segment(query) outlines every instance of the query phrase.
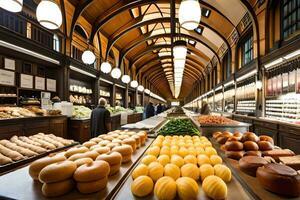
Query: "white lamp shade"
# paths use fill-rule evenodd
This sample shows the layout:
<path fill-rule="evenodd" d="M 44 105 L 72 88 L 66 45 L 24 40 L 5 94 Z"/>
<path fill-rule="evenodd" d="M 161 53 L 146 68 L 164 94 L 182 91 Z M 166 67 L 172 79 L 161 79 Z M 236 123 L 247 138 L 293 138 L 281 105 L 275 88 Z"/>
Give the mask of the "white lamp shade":
<path fill-rule="evenodd" d="M 173 55 L 175 59 L 186 59 L 187 52 L 187 48 L 186 45 L 182 44 L 180 45 L 176 45 L 176 42 L 175 45 L 173 48 Z"/>
<path fill-rule="evenodd" d="M 141 85 L 139 85 L 137 89 L 141 92 L 145 91 L 144 90 L 144 87 Z"/>
<path fill-rule="evenodd" d="M 130 86 L 134 88 L 137 88 L 138 86 L 138 82 L 135 80 L 131 81 L 131 82 Z"/>
<path fill-rule="evenodd" d="M 131 80 L 130 76 L 128 75 L 123 75 L 121 79 L 123 83 L 128 84 Z"/>
<path fill-rule="evenodd" d="M 179 8 L 179 19 L 180 25 L 184 28 L 188 30 L 193 30 L 198 27 L 199 24 L 201 19 L 201 9 L 198 0 L 182 0 L 182 1 Z"/>
<path fill-rule="evenodd" d="M 101 65 L 100 69 L 103 73 L 107 74 L 110 73 L 112 68 L 111 64 L 107 62 L 103 62 Z"/>
<path fill-rule="evenodd" d="M 114 68 L 111 72 L 111 76 L 115 79 L 119 79 L 121 76 L 121 70 L 118 68 Z"/>
<path fill-rule="evenodd" d="M 145 89 L 144 91 L 146 94 L 150 94 L 150 90 L 149 89 Z"/>
<path fill-rule="evenodd" d="M 36 11 L 36 16 L 39 23 L 43 26 L 49 29 L 54 30 L 52 29 L 57 29 L 61 26 L 62 22 L 62 14 L 60 8 L 54 1 L 50 0 L 42 0 L 39 4 Z"/>
<path fill-rule="evenodd" d="M 90 65 L 94 63 L 96 58 L 93 52 L 89 50 L 85 50 L 87 51 L 84 51 L 82 55 L 82 59 L 83 63 Z"/>
<path fill-rule="evenodd" d="M 0 7 L 8 11 L 13 12 L 20 12 L 22 10 L 23 4 L 23 0 L 0 0 Z"/>
<path fill-rule="evenodd" d="M 262 88 L 262 81 L 258 80 L 257 82 L 256 80 L 256 88 L 259 90 L 263 89 Z"/>

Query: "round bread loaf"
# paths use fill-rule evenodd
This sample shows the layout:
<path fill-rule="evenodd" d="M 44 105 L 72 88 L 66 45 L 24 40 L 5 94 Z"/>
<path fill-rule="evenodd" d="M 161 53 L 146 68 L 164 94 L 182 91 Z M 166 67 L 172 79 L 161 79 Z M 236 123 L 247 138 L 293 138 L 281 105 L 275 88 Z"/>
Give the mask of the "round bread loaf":
<path fill-rule="evenodd" d="M 241 139 L 239 137 L 231 136 L 233 137 L 229 137 L 227 140 L 227 142 L 232 141 L 239 141 Z"/>
<path fill-rule="evenodd" d="M 267 141 L 274 145 L 274 141 L 272 137 L 265 135 L 261 135 L 260 137 L 259 135 L 259 140 L 262 141 Z"/>
<path fill-rule="evenodd" d="M 98 146 L 94 148 L 92 146 L 91 150 L 98 152 L 98 154 L 102 154 L 110 152 L 110 148 L 108 147 L 104 147 Z"/>
<path fill-rule="evenodd" d="M 74 161 L 81 158 L 90 158 L 94 160 L 99 156 L 99 153 L 98 152 L 93 150 L 94 151 L 88 151 L 84 153 L 81 153 L 75 154 L 69 157 L 68 160 Z"/>
<path fill-rule="evenodd" d="M 97 192 L 105 188 L 107 184 L 108 180 L 108 178 L 106 177 L 103 178 L 95 181 L 87 182 L 77 182 L 77 187 L 78 191 L 84 194 L 92 193 Z"/>
<path fill-rule="evenodd" d="M 257 135 L 255 133 L 251 132 L 247 132 L 245 133 L 244 133 L 241 139 L 242 142 L 250 141 L 257 142 L 259 141 L 259 139 Z"/>
<path fill-rule="evenodd" d="M 107 177 L 110 171 L 110 167 L 108 163 L 105 161 L 101 160 L 97 160 L 92 163 L 88 164 L 85 164 L 79 167 L 78 167 L 73 176 L 74 179 L 79 182 L 89 182 L 99 180 L 105 177 Z"/>
<path fill-rule="evenodd" d="M 130 155 L 126 155 L 122 157 L 122 163 L 126 163 L 131 161 L 132 157 L 131 153 Z"/>
<path fill-rule="evenodd" d="M 103 139 L 96 137 L 97 138 L 92 138 L 90 141 L 97 143 L 97 144 L 103 140 Z"/>
<path fill-rule="evenodd" d="M 122 161 L 122 155 L 118 152 L 110 152 L 108 153 L 99 155 L 96 160 L 102 160 L 107 162 L 107 164 L 108 162 L 110 166 L 115 165 L 120 165 Z"/>
<path fill-rule="evenodd" d="M 259 147 L 257 143 L 252 141 L 247 141 L 243 143 L 244 147 L 244 150 L 247 151 L 258 151 L 259 149 Z"/>
<path fill-rule="evenodd" d="M 77 167 L 77 166 L 73 161 L 65 160 L 66 161 L 62 161 L 55 163 L 51 164 L 47 166 L 42 169 L 39 175 L 39 178 L 40 182 L 44 183 L 48 183 L 59 182 L 65 180 L 66 180 L 72 177 Z"/>
<path fill-rule="evenodd" d="M 73 180 L 74 179 L 68 179 L 63 181 L 52 183 L 44 183 L 42 187 L 42 192 L 44 196 L 49 197 L 56 197 L 61 196 L 69 192 L 74 188 L 75 184 Z"/>
<path fill-rule="evenodd" d="M 244 151 L 225 151 L 225 154 L 227 158 L 229 158 L 233 159 L 238 160 L 243 157 L 244 153 Z"/>
<path fill-rule="evenodd" d="M 220 144 L 225 144 L 228 138 L 229 137 L 224 136 L 220 136 L 216 138 L 216 141 Z"/>
<path fill-rule="evenodd" d="M 280 164 L 271 163 L 258 168 L 256 174 L 256 176 L 261 185 L 266 189 L 272 192 L 282 195 L 292 196 L 296 197 L 300 196 L 300 175 L 295 170 L 290 167 Z"/>
<path fill-rule="evenodd" d="M 91 141 L 86 141 L 88 142 L 84 142 L 82 145 L 88 148 L 90 148 L 90 147 L 95 145 L 98 143 Z"/>
<path fill-rule="evenodd" d="M 141 145 L 141 140 L 139 136 L 137 135 L 132 135 L 134 136 L 130 136 L 134 139 L 135 139 L 136 143 L 136 147 L 139 148 Z"/>
<path fill-rule="evenodd" d="M 106 140 L 112 141 L 114 138 L 113 136 L 109 135 L 104 135 L 103 139 Z"/>
<path fill-rule="evenodd" d="M 113 143 L 117 143 L 121 144 L 122 142 L 123 141 L 117 138 L 116 138 L 112 140 Z"/>
<path fill-rule="evenodd" d="M 217 137 L 222 135 L 222 132 L 218 132 L 220 131 L 216 132 L 215 131 L 212 135 L 214 139 L 215 138 L 216 140 Z"/>
<path fill-rule="evenodd" d="M 121 164 L 117 164 L 115 165 L 111 165 L 110 167 L 110 171 L 109 176 L 110 176 L 114 175 L 120 171 Z"/>
<path fill-rule="evenodd" d="M 114 143 L 112 142 L 106 145 L 106 147 L 109 147 L 110 149 L 114 149 L 112 148 L 116 147 L 121 145 L 118 143 Z"/>
<path fill-rule="evenodd" d="M 271 143 L 267 141 L 259 141 L 258 144 L 260 150 L 262 151 L 266 151 L 273 150 L 274 149 L 274 145 Z"/>
<path fill-rule="evenodd" d="M 235 132 L 234 132 L 233 136 L 236 137 L 240 138 L 240 140 L 243 135 L 243 134 L 238 131 L 237 131 Z"/>
<path fill-rule="evenodd" d="M 145 145 L 146 137 L 147 136 L 143 133 L 137 133 L 137 134 L 140 138 L 141 144 L 142 146 Z"/>
<path fill-rule="evenodd" d="M 89 164 L 93 162 L 93 159 L 89 158 L 82 158 L 78 159 L 74 161 L 77 166 L 78 167 L 85 164 Z"/>
<path fill-rule="evenodd" d="M 31 165 L 29 167 L 29 173 L 31 177 L 35 180 L 39 180 L 39 174 L 42 169 L 48 165 L 58 162 L 66 160 L 66 157 L 64 155 L 50 154 L 49 156 L 39 159 L 31 163 Z"/>
<path fill-rule="evenodd" d="M 247 174 L 255 177 L 256 175 L 257 168 L 262 166 L 268 163 L 264 158 L 256 156 L 248 156 L 241 158 L 239 161 L 239 166 L 241 170 L 242 171 Z"/>
<path fill-rule="evenodd" d="M 245 152 L 243 156 L 245 157 L 246 156 L 256 156 L 261 157 L 262 155 L 261 151 L 248 151 L 246 152 Z"/>
<path fill-rule="evenodd" d="M 131 156 L 131 155 L 133 152 L 133 150 L 131 146 L 129 145 L 123 144 L 125 145 L 117 146 L 119 147 L 115 147 L 111 150 L 114 152 L 118 152 L 123 156 L 121 157 Z"/>
<path fill-rule="evenodd" d="M 73 155 L 79 153 L 83 153 L 88 151 L 90 150 L 86 147 L 82 146 L 76 146 L 78 147 L 73 147 L 69 149 L 65 152 L 65 156 L 68 158 Z"/>
<path fill-rule="evenodd" d="M 229 137 L 233 136 L 233 134 L 232 133 L 228 131 L 224 131 L 222 134 L 222 136 Z"/>
<path fill-rule="evenodd" d="M 137 147 L 136 142 L 137 141 L 133 138 L 127 138 L 125 139 L 124 139 L 122 143 L 125 144 L 127 144 L 131 146 L 133 150 L 133 152 L 135 152 Z"/>
<path fill-rule="evenodd" d="M 103 146 L 105 146 L 109 144 L 110 143 L 112 142 L 108 140 L 102 140 L 102 141 L 98 143 L 98 145 Z"/>
<path fill-rule="evenodd" d="M 243 143 L 242 143 L 238 141 L 227 141 L 225 144 L 225 149 L 228 151 L 239 151 L 243 150 Z"/>

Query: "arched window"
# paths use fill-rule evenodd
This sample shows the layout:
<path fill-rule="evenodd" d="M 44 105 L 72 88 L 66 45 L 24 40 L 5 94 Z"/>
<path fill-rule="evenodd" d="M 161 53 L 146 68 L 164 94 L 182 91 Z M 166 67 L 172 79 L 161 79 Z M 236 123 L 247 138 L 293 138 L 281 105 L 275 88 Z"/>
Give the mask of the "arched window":
<path fill-rule="evenodd" d="M 60 52 L 60 42 L 59 38 L 57 34 L 54 34 L 53 37 L 53 50 L 58 51 L 56 52 Z"/>
<path fill-rule="evenodd" d="M 74 31 L 79 35 L 85 39 L 88 39 L 88 36 L 86 32 L 80 25 L 76 25 Z"/>

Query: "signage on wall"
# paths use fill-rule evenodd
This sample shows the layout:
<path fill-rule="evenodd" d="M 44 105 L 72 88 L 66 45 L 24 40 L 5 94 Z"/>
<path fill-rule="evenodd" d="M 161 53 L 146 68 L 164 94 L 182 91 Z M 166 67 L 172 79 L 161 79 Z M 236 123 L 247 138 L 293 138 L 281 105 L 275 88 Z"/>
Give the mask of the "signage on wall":
<path fill-rule="evenodd" d="M 0 69 L 0 84 L 7 85 L 9 85 L 14 86 L 15 84 L 15 72 L 10 71 L 6 70 L 4 70 Z"/>
<path fill-rule="evenodd" d="M 56 91 L 56 80 L 52 79 L 47 79 L 47 91 L 57 92 Z"/>
<path fill-rule="evenodd" d="M 39 77 L 35 77 L 35 89 L 41 90 L 45 90 L 45 78 Z"/>
<path fill-rule="evenodd" d="M 22 88 L 33 88 L 33 76 L 31 75 L 21 74 L 20 79 L 20 84 Z"/>
<path fill-rule="evenodd" d="M 15 60 L 6 58 L 4 60 L 4 68 L 7 69 L 11 70 L 15 70 Z"/>

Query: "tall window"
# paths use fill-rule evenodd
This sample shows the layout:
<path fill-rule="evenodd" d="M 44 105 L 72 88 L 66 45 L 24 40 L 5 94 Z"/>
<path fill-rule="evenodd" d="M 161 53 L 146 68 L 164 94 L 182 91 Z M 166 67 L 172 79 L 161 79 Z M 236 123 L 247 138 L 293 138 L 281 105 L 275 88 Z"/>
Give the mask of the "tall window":
<path fill-rule="evenodd" d="M 54 34 L 53 37 L 53 49 L 58 52 L 60 52 L 60 41 L 58 36 L 56 35 L 58 34 Z"/>
<path fill-rule="evenodd" d="M 242 53 L 243 51 L 242 61 L 243 59 L 243 65 L 245 65 L 252 61 L 253 59 L 253 36 L 252 34 L 248 36 L 243 44 Z"/>
<path fill-rule="evenodd" d="M 300 0 L 282 0 L 282 28 L 283 38 L 285 39 L 295 32 L 300 29 Z"/>

